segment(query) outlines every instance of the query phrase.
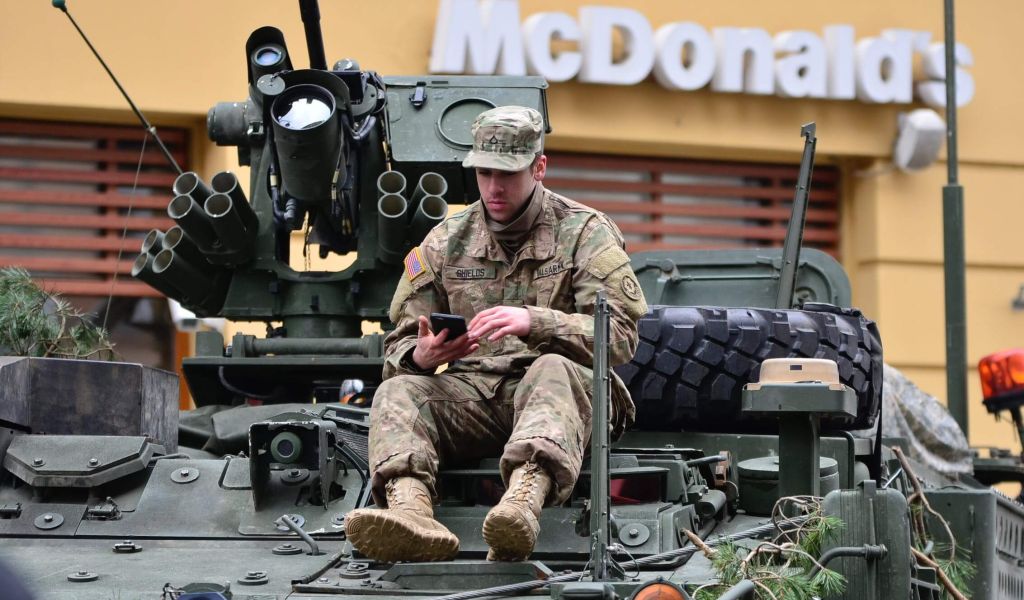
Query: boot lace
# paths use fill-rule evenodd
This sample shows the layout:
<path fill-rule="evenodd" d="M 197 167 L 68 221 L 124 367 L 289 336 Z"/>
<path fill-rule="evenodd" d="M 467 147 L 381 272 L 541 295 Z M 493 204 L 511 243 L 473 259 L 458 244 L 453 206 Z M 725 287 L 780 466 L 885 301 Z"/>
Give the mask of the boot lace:
<path fill-rule="evenodd" d="M 397 477 L 388 481 L 385 486 L 388 508 L 410 510 L 416 512 L 420 512 L 420 508 L 414 500 L 418 496 L 423 494 L 416 493 L 419 491 L 409 486 L 399 486 Z M 427 503 L 429 506 L 429 499 Z"/>
<path fill-rule="evenodd" d="M 528 462 L 522 465 L 522 474 L 508 492 L 511 499 L 517 502 L 524 503 L 532 508 L 537 495 L 535 492 L 539 486 L 538 477 L 540 470 L 539 464 Z"/>
<path fill-rule="evenodd" d="M 403 493 L 403 490 L 397 484 L 397 479 L 392 479 L 387 482 L 386 487 L 388 507 L 392 509 L 408 508 L 410 504 L 410 499 L 409 494 Z"/>

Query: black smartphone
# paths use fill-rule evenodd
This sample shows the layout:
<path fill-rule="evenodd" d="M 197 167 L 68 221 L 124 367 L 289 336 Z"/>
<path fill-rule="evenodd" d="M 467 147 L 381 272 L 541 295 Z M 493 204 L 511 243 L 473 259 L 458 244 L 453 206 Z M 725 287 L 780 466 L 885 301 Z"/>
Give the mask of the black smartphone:
<path fill-rule="evenodd" d="M 431 328 L 434 334 L 438 335 L 444 328 L 449 330 L 446 341 L 454 340 L 467 333 L 467 326 L 465 318 L 460 315 L 456 315 L 440 313 L 432 313 L 430 317 Z"/>

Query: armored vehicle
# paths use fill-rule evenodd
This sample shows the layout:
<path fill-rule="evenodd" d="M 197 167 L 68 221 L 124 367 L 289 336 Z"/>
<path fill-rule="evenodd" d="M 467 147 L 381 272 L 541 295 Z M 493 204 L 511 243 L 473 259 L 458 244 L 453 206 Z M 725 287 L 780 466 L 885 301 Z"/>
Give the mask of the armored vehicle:
<path fill-rule="evenodd" d="M 631 263 L 652 310 L 639 322 L 640 345 L 632 361 L 616 370 L 637 403 L 637 425 L 614 441 L 608 439 L 606 312 L 602 301 L 595 308 L 595 425 L 589 460 L 569 502 L 544 510 L 537 548 L 527 563 L 489 562 L 480 530 L 483 517 L 503 491 L 496 461 L 442 470 L 439 519 L 462 540 L 457 559 L 438 563 L 384 563 L 365 559 L 345 540 L 344 517 L 350 510 L 369 505 L 367 446 L 369 407 L 382 372 L 383 335 L 361 333 L 365 321 L 389 329 L 388 308 L 406 254 L 455 205 L 476 200 L 475 179 L 459 164 L 470 146 L 469 124 L 483 109 L 510 104 L 534 107 L 547 117 L 545 81 L 530 77 L 382 77 L 348 59 L 326 64 L 315 1 L 301 1 L 310 66 L 301 69 L 279 29 L 260 27 L 245 42 L 246 100 L 216 104 L 207 117 L 210 139 L 238 149 L 239 164 L 252 167 L 248 190 L 228 171 L 206 180 L 188 171 L 177 178 L 168 212 L 178 225 L 148 234 L 131 273 L 200 315 L 269 323 L 266 337 L 201 332 L 182 370 L 198 409 L 178 415 L 174 375 L 133 364 L 11 358 L 0 360 L 0 559 L 14 566 L 42 599 L 439 597 L 454 599 L 530 595 L 576 600 L 726 598 L 1024 598 L 1024 507 L 986 486 L 1021 475 L 1020 461 L 1011 456 L 984 471 L 987 477 L 945 476 L 907 454 L 908 443 L 882 435 L 883 385 L 882 337 L 872 321 L 850 306 L 850 283 L 836 260 L 799 246 L 816 137 L 813 125 L 803 127 L 804 153 L 787 243 L 783 249 L 636 253 Z M 289 266 L 291 233 L 304 227 L 321 255 L 352 255 L 350 266 L 336 272 L 298 271 Z M 1021 392 L 1011 386 L 994 393 L 993 411 L 1010 408 Z"/>

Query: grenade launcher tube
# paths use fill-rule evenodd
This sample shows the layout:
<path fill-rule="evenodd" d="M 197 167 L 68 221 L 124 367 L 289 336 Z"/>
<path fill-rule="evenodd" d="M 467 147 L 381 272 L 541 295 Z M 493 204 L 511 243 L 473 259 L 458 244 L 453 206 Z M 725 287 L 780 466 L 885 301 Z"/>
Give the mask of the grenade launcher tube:
<path fill-rule="evenodd" d="M 384 194 L 378 202 L 378 245 L 382 262 L 390 264 L 399 264 L 402 260 L 405 240 L 408 229 L 408 204 L 404 197 L 398 194 Z"/>
<path fill-rule="evenodd" d="M 411 239 L 414 243 L 418 243 L 423 240 L 432 228 L 442 222 L 447 214 L 448 206 L 444 199 L 436 195 L 427 195 L 422 198 L 412 218 L 411 225 Z"/>
<path fill-rule="evenodd" d="M 173 226 L 167 230 L 162 239 L 162 247 L 157 250 L 153 256 L 163 249 L 173 250 L 175 254 L 180 256 L 188 262 L 205 271 L 211 271 L 207 267 L 208 263 L 195 243 L 184 231 L 180 226 Z"/>
<path fill-rule="evenodd" d="M 251 236 L 243 223 L 239 203 L 235 202 L 228 194 L 214 193 L 205 201 L 204 210 L 217 236 L 221 246 L 229 252 L 239 252 L 251 247 L 255 237 Z M 244 199 L 243 204 L 247 205 Z"/>
<path fill-rule="evenodd" d="M 212 250 L 217 238 L 211 222 L 200 203 L 188 195 L 176 195 L 168 205 L 168 214 L 176 223 L 196 244 L 203 252 Z"/>
<path fill-rule="evenodd" d="M 206 305 L 215 287 L 214 279 L 195 266 L 186 261 L 172 250 L 164 249 L 153 260 L 153 273 L 160 277 L 174 287 L 180 290 L 185 299 L 187 304 L 198 305 Z"/>
<path fill-rule="evenodd" d="M 164 278 L 154 273 L 152 267 L 154 256 L 148 253 L 140 253 L 132 265 L 131 274 L 132 277 L 142 281 L 166 296 L 172 298 L 179 298 L 183 295 L 181 291 Z"/>
<path fill-rule="evenodd" d="M 162 248 L 164 233 L 157 229 L 152 229 L 147 234 L 142 243 L 140 251 L 141 254 L 148 254 L 155 256 Z"/>

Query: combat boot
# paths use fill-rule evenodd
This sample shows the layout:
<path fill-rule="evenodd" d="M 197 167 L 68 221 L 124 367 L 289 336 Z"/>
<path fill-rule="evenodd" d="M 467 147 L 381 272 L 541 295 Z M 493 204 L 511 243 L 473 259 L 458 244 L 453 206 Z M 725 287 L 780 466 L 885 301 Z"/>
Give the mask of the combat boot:
<path fill-rule="evenodd" d="M 489 511 L 483 523 L 483 537 L 490 549 L 487 560 L 522 561 L 527 559 L 532 552 L 540 529 L 539 517 L 546 498 L 552 485 L 551 477 L 536 463 L 528 462 L 513 470 L 508 487 L 500 502 Z"/>
<path fill-rule="evenodd" d="M 353 510 L 346 517 L 346 535 L 356 549 L 367 557 L 385 562 L 408 561 L 436 561 L 453 559 L 459 551 L 459 539 L 433 517 L 433 506 L 427 486 L 417 478 L 401 477 L 390 480 L 386 485 L 386 496 L 388 505 L 387 509 L 369 508 Z"/>

